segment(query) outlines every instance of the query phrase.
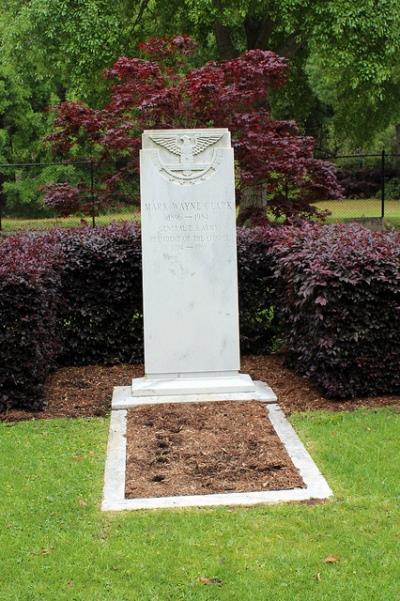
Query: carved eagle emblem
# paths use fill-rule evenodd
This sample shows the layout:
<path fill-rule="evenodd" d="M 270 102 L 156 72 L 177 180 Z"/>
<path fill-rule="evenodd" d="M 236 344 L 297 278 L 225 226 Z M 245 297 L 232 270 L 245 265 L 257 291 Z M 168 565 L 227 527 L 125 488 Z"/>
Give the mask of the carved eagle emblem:
<path fill-rule="evenodd" d="M 218 135 L 188 135 L 162 136 L 154 135 L 150 136 L 151 140 L 157 144 L 165 148 L 170 152 L 176 155 L 180 156 L 182 166 L 188 166 L 193 163 L 193 157 L 199 154 L 222 138 L 222 134 Z"/>

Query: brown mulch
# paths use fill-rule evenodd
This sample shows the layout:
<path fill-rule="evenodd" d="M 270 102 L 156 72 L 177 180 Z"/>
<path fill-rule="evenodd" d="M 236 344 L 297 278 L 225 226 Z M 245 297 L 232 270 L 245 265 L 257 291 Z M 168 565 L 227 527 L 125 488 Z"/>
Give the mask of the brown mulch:
<path fill-rule="evenodd" d="M 266 416 L 265 404 L 258 402 L 228 402 L 221 402 L 169 404 L 154 406 L 142 406 L 128 411 L 127 432 L 126 494 L 127 498 L 152 497 L 216 493 L 290 489 L 304 486 L 303 481 L 290 459 L 283 445 Z"/>
<path fill-rule="evenodd" d="M 326 399 L 308 380 L 296 374 L 283 366 L 284 360 L 284 355 L 275 354 L 267 356 L 246 356 L 241 359 L 241 370 L 245 373 L 249 373 L 253 379 L 267 382 L 277 395 L 279 404 L 283 411 L 288 415 L 294 412 L 300 412 L 317 410 L 350 411 L 361 408 L 374 408 L 386 406 L 400 406 L 400 395 L 384 395 L 372 397 L 362 397 L 353 399 L 338 401 Z"/>
<path fill-rule="evenodd" d="M 111 408 L 112 391 L 114 386 L 130 385 L 133 377 L 139 377 L 143 375 L 143 365 L 120 364 L 112 366 L 92 365 L 80 367 L 67 367 L 59 369 L 48 377 L 45 387 L 45 396 L 46 408 L 40 412 L 28 412 L 20 410 L 12 410 L 6 413 L 0 414 L 0 421 L 19 421 L 29 419 L 47 419 L 59 417 L 80 417 L 103 416 L 107 415 Z"/>
<path fill-rule="evenodd" d="M 29 412 L 14 410 L 0 414 L 0 421 L 16 421 L 30 419 L 45 419 L 57 417 L 82 417 L 106 415 L 110 409 L 113 386 L 130 385 L 132 378 L 143 376 L 143 365 L 125 365 L 105 366 L 93 365 L 91 366 L 62 368 L 50 375 L 45 387 L 46 409 L 41 412 Z M 308 381 L 283 367 L 283 357 L 279 355 L 247 356 L 242 358 L 242 371 L 249 374 L 255 379 L 266 381 L 277 394 L 280 406 L 286 413 L 324 409 L 336 411 L 351 410 L 362 407 L 377 407 L 393 405 L 400 406 L 400 396 L 387 396 L 369 397 L 339 402 L 325 399 Z"/>

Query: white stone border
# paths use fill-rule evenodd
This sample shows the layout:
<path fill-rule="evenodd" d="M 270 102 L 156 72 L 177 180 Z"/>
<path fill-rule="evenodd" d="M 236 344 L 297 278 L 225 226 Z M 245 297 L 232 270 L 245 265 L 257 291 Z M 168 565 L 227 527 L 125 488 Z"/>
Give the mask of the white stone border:
<path fill-rule="evenodd" d="M 126 440 L 126 426 L 127 410 L 112 410 L 105 472 L 105 476 L 102 511 L 112 511 L 165 508 L 192 507 L 226 505 L 241 505 L 274 504 L 279 502 L 298 501 L 313 499 L 326 499 L 334 494 L 282 411 L 277 404 L 266 404 L 269 418 L 275 430 L 285 447 L 294 465 L 298 469 L 306 487 L 286 490 L 198 495 L 129 499 L 125 498 Z"/>

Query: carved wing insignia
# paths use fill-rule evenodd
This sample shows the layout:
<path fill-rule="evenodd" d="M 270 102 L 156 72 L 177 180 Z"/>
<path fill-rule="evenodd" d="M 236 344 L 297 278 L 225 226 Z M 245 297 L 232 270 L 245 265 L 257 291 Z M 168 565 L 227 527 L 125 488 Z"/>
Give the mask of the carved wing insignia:
<path fill-rule="evenodd" d="M 172 136 L 171 137 L 159 136 L 150 136 L 151 140 L 160 145 L 164 147 L 172 153 L 181 156 L 181 149 L 177 142 L 177 138 Z"/>
<path fill-rule="evenodd" d="M 222 138 L 223 134 L 222 135 L 206 136 L 198 136 L 196 140 L 196 142 L 193 149 L 193 155 L 196 155 L 202 152 Z"/>

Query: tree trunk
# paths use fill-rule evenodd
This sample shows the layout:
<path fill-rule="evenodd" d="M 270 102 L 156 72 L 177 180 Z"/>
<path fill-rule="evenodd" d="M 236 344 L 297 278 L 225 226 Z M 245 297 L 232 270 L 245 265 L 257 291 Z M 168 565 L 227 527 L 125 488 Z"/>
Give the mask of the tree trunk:
<path fill-rule="evenodd" d="M 400 154 L 400 124 L 397 124 L 395 127 L 395 152 L 396 154 Z"/>
<path fill-rule="evenodd" d="M 231 59 L 237 56 L 237 52 L 232 41 L 231 32 L 229 28 L 219 21 L 214 21 L 214 29 L 219 57 L 222 61 L 223 60 Z"/>
<path fill-rule="evenodd" d="M 248 50 L 257 48 L 262 49 L 273 49 L 270 40 L 275 25 L 273 21 L 270 17 L 266 17 L 263 19 L 258 19 L 247 16 L 244 21 L 244 28 L 246 36 L 246 44 Z"/>

